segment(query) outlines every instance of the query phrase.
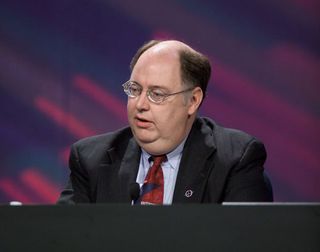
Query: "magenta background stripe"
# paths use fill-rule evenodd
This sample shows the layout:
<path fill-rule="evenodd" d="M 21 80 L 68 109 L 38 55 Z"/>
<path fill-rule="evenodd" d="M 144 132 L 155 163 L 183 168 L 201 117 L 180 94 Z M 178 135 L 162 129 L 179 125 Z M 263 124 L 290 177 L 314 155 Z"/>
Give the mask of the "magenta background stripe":
<path fill-rule="evenodd" d="M 16 186 L 16 183 L 10 179 L 6 178 L 2 178 L 0 181 L 0 188 L 7 196 L 13 198 L 11 199 L 15 199 L 11 201 L 18 201 L 24 203 L 22 204 L 26 204 L 34 202 L 34 200 L 24 193 L 20 187 Z"/>
<path fill-rule="evenodd" d="M 27 186 L 45 202 L 51 203 L 55 203 L 60 192 L 60 189 L 58 185 L 56 185 L 37 170 L 37 168 L 33 167 L 32 168 L 28 168 L 23 171 L 20 176 L 21 181 Z"/>
<path fill-rule="evenodd" d="M 60 126 L 64 128 L 77 137 L 81 138 L 89 136 L 96 134 L 96 132 L 92 130 L 86 125 L 77 118 L 76 118 L 72 115 L 64 111 L 59 107 L 55 104 L 51 102 L 47 99 L 43 97 L 37 97 L 34 102 L 34 103 L 38 110 L 39 110 L 45 114 L 45 115 L 49 116 L 51 120 Z"/>
<path fill-rule="evenodd" d="M 96 102 L 104 108 L 109 111 L 118 119 L 125 122 L 127 121 L 126 108 L 124 104 L 124 102 L 117 98 L 105 89 L 101 88 L 101 86 L 97 83 L 92 80 L 91 80 L 84 76 L 80 75 L 75 75 L 74 79 L 73 80 L 74 85 L 82 92 L 91 97 Z"/>

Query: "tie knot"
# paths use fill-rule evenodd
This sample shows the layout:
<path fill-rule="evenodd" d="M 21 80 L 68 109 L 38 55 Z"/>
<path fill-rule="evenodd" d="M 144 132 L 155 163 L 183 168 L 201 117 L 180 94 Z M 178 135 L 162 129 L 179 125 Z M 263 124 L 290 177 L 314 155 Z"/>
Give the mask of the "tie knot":
<path fill-rule="evenodd" d="M 166 160 L 166 155 L 160 155 L 158 156 L 152 156 L 151 158 L 153 161 L 153 165 L 156 166 L 162 165 L 160 164 Z"/>

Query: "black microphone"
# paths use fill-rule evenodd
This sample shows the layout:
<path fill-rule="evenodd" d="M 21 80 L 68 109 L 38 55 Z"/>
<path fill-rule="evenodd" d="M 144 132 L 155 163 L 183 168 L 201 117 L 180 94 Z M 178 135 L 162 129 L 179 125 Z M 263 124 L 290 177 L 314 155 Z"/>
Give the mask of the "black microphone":
<path fill-rule="evenodd" d="M 140 185 L 136 182 L 134 182 L 130 184 L 129 187 L 129 192 L 131 200 L 133 200 L 134 204 L 139 197 L 140 195 Z"/>

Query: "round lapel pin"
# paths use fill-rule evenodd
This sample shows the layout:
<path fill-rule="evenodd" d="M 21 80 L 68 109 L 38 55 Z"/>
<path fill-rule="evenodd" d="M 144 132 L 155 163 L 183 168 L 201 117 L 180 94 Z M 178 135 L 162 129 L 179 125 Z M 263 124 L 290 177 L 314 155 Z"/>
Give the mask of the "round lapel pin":
<path fill-rule="evenodd" d="M 193 195 L 193 191 L 189 189 L 189 191 L 188 189 L 185 193 L 185 197 L 189 198 Z"/>

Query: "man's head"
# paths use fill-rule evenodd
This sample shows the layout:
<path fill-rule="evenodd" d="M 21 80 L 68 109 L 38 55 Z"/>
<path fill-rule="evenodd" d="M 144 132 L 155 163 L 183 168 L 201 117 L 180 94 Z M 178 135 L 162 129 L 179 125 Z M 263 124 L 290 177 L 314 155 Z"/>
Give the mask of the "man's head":
<path fill-rule="evenodd" d="M 208 59 L 185 44 L 180 41 L 151 41 L 140 48 L 133 58 L 130 66 L 132 70 L 130 80 L 126 87 L 130 89 L 132 95 L 128 99 L 128 120 L 135 138 L 140 146 L 152 155 L 158 155 L 168 153 L 178 146 L 188 134 L 191 128 L 198 109 L 203 99 L 210 76 L 211 69 Z M 157 101 L 163 97 L 163 101 Z"/>
<path fill-rule="evenodd" d="M 181 42 L 177 41 L 169 41 L 151 40 L 140 47 L 132 59 L 130 65 L 130 69 L 132 73 L 133 69 L 141 55 L 146 51 L 152 47 L 165 42 L 181 43 L 181 47 L 178 52 L 179 54 L 181 77 L 183 85 L 188 85 L 191 87 L 199 86 L 202 90 L 204 96 L 205 98 L 207 86 L 210 78 L 211 72 L 211 68 L 210 63 L 207 57 L 200 53 L 194 50 L 185 44 Z"/>

